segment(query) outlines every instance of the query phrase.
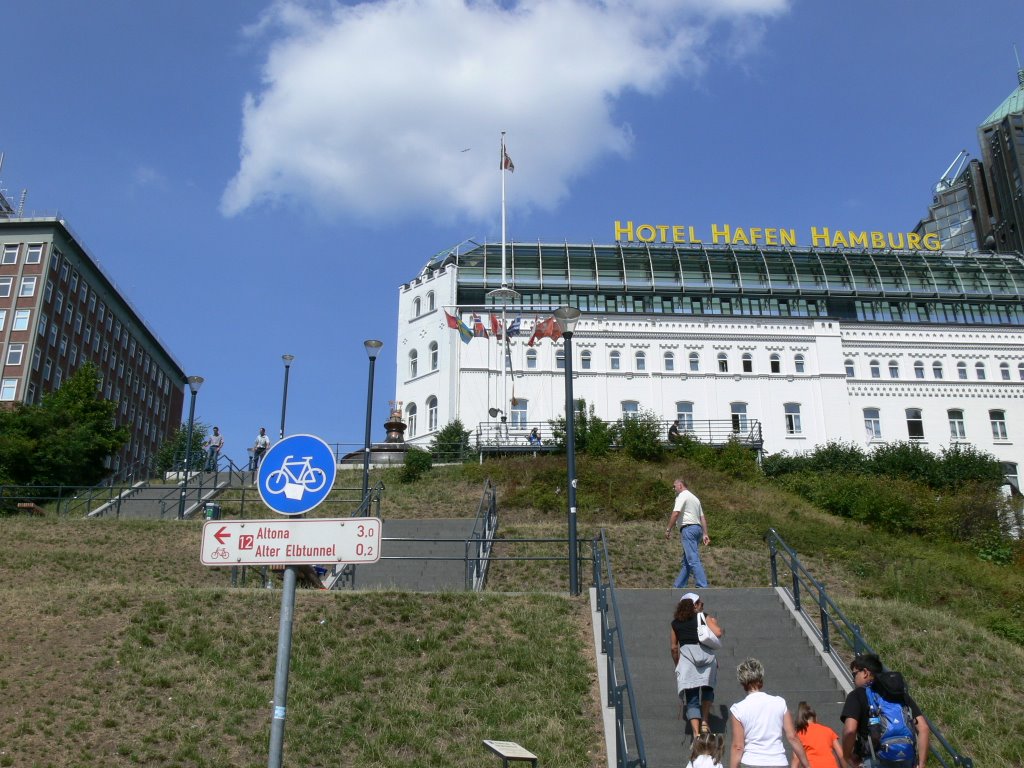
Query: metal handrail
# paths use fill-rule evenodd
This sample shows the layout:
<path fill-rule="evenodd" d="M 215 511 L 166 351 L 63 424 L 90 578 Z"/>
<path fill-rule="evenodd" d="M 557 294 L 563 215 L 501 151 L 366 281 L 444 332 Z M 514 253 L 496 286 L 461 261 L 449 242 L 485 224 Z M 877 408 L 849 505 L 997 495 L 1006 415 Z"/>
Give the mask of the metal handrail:
<path fill-rule="evenodd" d="M 484 421 L 478 423 L 473 434 L 477 450 L 548 451 L 563 449 L 564 426 L 560 429 L 547 422 L 518 422 Z M 763 444 L 762 424 L 758 419 L 747 418 L 737 423 L 731 419 L 705 420 L 691 420 L 680 426 L 680 437 L 715 446 L 722 446 L 734 441 L 746 446 L 760 448 Z M 673 420 L 664 420 L 659 422 L 663 443 L 671 443 L 668 432 Z M 535 428 L 540 439 L 540 443 L 530 443 L 529 436 Z M 617 443 L 610 446 L 614 449 L 619 447 Z"/>
<path fill-rule="evenodd" d="M 812 628 L 825 653 L 835 660 L 850 686 L 854 681 L 848 670 L 847 661 L 838 653 L 832 640 L 833 635 L 840 637 L 852 655 L 875 652 L 862 635 L 860 626 L 850 621 L 827 593 L 825 586 L 811 575 L 799 560 L 797 553 L 785 542 L 773 527 L 763 536 L 769 547 L 772 587 L 780 588 L 779 561 L 789 568 L 790 578 L 787 585 L 781 588 L 789 594 L 795 608 L 807 621 L 807 626 Z M 956 750 L 933 723 L 924 715 L 931 733 L 930 753 L 945 768 L 973 768 L 973 760 Z M 818 625 L 803 607 L 801 600 L 802 591 L 815 596 L 819 619 Z M 779 549 L 783 550 L 785 557 L 779 558 Z"/>
<path fill-rule="evenodd" d="M 498 528 L 498 521 L 496 488 L 489 478 L 485 482 L 471 535 L 465 542 L 466 564 L 466 591 L 481 591 L 485 586 L 493 545 L 493 540 Z"/>
<path fill-rule="evenodd" d="M 644 745 L 622 629 L 622 624 L 616 598 L 614 578 L 604 529 L 591 541 L 593 575 L 598 607 L 601 618 L 601 649 L 607 660 L 608 706 L 614 706 L 616 738 L 616 768 L 646 768 L 647 764 Z M 624 708 L 629 707 L 629 723 L 632 730 L 633 749 L 631 749 Z"/>

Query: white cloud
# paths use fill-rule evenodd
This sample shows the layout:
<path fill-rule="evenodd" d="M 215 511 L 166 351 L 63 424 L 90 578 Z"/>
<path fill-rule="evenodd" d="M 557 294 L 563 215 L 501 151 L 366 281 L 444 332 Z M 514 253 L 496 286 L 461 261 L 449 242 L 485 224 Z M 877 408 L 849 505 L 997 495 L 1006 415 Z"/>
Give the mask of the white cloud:
<path fill-rule="evenodd" d="M 229 216 L 261 203 L 296 204 L 378 220 L 416 213 L 443 219 L 487 216 L 496 209 L 499 132 L 506 129 L 517 203 L 550 208 L 568 193 L 570 181 L 605 155 L 628 153 L 632 138 L 629 128 L 612 120 L 616 99 L 629 90 L 654 95 L 676 77 L 698 75 L 706 65 L 705 50 L 724 23 L 733 39 L 745 29 L 756 36 L 762 20 L 786 11 L 787 0 L 526 0 L 498 3 L 491 0 L 385 0 L 351 5 L 314 6 L 293 1 L 276 3 L 249 32 L 271 38 L 261 91 L 244 97 L 240 168 L 223 193 L 222 210 Z"/>

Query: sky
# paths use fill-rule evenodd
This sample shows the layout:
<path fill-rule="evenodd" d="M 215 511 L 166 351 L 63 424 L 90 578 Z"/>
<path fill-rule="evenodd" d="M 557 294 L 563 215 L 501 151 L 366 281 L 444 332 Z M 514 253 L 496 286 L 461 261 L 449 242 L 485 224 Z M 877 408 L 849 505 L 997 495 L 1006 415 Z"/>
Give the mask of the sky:
<path fill-rule="evenodd" d="M 373 440 L 379 442 L 395 387 L 398 290 L 436 253 L 467 240 L 501 240 L 501 131 L 516 170 L 505 174 L 508 240 L 613 243 L 615 222 L 692 225 L 707 233 L 712 225 L 909 231 L 927 211 L 933 186 L 962 148 L 979 157 L 976 128 L 1017 86 L 1014 43 L 1024 51 L 1024 4 L 1018 0 L 859 0 L 853 3 L 824 0 L 381 0 L 377 2 L 190 0 L 162 3 L 127 0 L 34 0 L 3 11 L 4 75 L 0 95 L 0 188 L 16 205 L 25 189 L 26 215 L 61 215 L 186 370 L 205 379 L 196 401 L 196 419 L 223 429 L 226 453 L 240 462 L 261 425 L 275 437 L 280 426 L 285 354 L 291 354 L 286 430 L 361 447 L 365 425 L 368 366 L 363 340 L 385 342 L 375 369 Z"/>

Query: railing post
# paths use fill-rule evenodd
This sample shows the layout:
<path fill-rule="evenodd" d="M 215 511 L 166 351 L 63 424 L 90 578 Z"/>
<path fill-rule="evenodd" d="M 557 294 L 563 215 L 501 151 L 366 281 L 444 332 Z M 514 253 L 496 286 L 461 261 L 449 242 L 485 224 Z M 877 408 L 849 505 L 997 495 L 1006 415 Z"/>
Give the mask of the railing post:
<path fill-rule="evenodd" d="M 794 552 L 791 558 L 790 566 L 792 577 L 792 586 L 794 606 L 797 611 L 801 611 L 799 579 L 797 558 Z"/>
<path fill-rule="evenodd" d="M 770 564 L 771 576 L 771 581 L 773 588 L 778 588 L 777 549 L 775 540 L 771 533 L 769 535 Z"/>
<path fill-rule="evenodd" d="M 828 618 L 826 596 L 824 586 L 820 584 L 818 586 L 818 600 L 821 625 L 821 632 L 823 651 L 827 655 L 830 651 L 829 625 Z"/>

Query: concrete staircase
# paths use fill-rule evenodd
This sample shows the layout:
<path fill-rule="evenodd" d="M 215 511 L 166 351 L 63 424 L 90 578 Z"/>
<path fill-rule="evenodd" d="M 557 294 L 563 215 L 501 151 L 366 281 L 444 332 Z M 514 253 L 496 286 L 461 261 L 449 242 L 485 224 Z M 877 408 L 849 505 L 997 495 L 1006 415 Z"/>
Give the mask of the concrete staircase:
<path fill-rule="evenodd" d="M 774 589 L 698 589 L 708 613 L 717 618 L 725 632 L 722 648 L 717 652 L 720 668 L 710 723 L 712 730 L 726 734 L 726 756 L 730 745 L 728 707 L 745 696 L 735 677 L 736 665 L 749 656 L 757 657 L 766 669 L 765 692 L 784 697 L 792 713 L 801 699 L 815 707 L 819 722 L 841 732 L 839 716 L 846 693 Z M 649 768 L 682 768 L 688 759 L 690 746 L 689 730 L 676 692 L 674 671 L 670 654 L 670 622 L 677 601 L 686 590 L 667 589 L 647 590 L 617 589 L 617 596 Z"/>

